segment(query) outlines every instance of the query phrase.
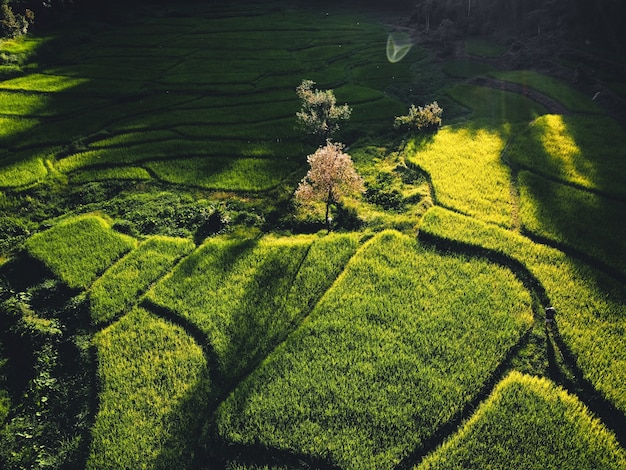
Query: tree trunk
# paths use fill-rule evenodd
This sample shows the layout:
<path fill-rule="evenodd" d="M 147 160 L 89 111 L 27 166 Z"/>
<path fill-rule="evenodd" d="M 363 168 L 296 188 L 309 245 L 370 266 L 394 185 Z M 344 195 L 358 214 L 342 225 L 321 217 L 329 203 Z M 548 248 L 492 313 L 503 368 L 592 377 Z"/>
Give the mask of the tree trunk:
<path fill-rule="evenodd" d="M 331 228 L 330 219 L 329 221 L 330 210 L 330 206 L 332 202 L 332 194 L 330 189 L 329 192 L 326 202 L 326 204 L 325 221 L 328 232 L 330 232 Z"/>

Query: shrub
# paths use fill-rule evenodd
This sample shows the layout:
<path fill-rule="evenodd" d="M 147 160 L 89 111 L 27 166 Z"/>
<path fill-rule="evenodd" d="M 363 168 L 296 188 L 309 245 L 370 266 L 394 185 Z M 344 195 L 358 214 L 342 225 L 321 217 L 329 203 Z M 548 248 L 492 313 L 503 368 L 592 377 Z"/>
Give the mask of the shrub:
<path fill-rule="evenodd" d="M 396 117 L 394 121 L 394 127 L 404 129 L 410 131 L 431 130 L 435 130 L 441 126 L 442 120 L 443 109 L 439 106 L 437 100 L 432 103 L 428 104 L 423 107 L 417 107 L 412 104 L 407 115 Z"/>

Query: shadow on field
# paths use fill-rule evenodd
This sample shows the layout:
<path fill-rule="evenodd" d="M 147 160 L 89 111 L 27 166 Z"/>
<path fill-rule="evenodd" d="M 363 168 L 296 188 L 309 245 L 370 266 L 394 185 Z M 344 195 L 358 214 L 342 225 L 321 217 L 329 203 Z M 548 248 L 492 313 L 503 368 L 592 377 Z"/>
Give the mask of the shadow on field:
<path fill-rule="evenodd" d="M 548 369 L 552 380 L 566 388 L 570 393 L 576 395 L 608 428 L 614 432 L 622 447 L 626 447 L 626 416 L 609 401 L 604 398 L 583 376 L 582 371 L 577 367 L 575 358 L 561 337 L 557 323 L 545 326 L 545 332 L 547 340 L 547 347 Z"/>
<path fill-rule="evenodd" d="M 546 148 L 549 142 L 541 142 L 539 138 L 530 138 L 530 129 L 518 137 L 528 139 L 526 151 L 536 159 L 531 168 L 524 165 L 518 166 L 516 162 L 508 162 L 514 169 L 522 169 L 516 182 L 521 196 L 521 222 L 523 234 L 539 242 L 552 246 L 606 274 L 621 282 L 626 282 L 626 242 L 623 235 L 626 230 L 626 199 L 615 190 L 626 175 L 621 173 L 621 169 L 595 160 L 597 152 L 592 144 L 594 139 L 599 139 L 594 130 L 590 131 L 575 121 L 569 122 L 561 117 L 559 124 L 563 126 L 562 139 L 578 157 L 574 159 L 568 155 L 554 155 Z M 565 180 L 558 175 L 579 175 L 598 188 L 590 190 Z M 604 282 L 598 277 L 595 282 L 602 288 Z M 591 135 L 584 134 L 591 131 Z"/>

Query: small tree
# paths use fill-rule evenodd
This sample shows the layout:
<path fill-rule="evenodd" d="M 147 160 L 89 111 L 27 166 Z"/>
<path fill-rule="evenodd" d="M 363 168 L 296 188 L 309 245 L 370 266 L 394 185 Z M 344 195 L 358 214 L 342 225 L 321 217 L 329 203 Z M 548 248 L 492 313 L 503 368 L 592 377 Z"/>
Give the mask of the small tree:
<path fill-rule="evenodd" d="M 308 133 L 322 137 L 325 141 L 335 132 L 339 129 L 339 121 L 350 119 L 351 109 L 347 104 L 341 105 L 336 105 L 336 99 L 332 90 L 318 90 L 313 88 L 315 81 L 305 79 L 296 89 L 297 94 L 302 101 L 302 106 L 300 111 L 296 114 L 299 121 Z"/>
<path fill-rule="evenodd" d="M 336 203 L 344 196 L 364 192 L 364 186 L 363 181 L 356 171 L 350 156 L 342 151 L 344 146 L 340 143 L 334 143 L 327 141 L 326 145 L 307 157 L 310 168 L 307 174 L 300 183 L 295 193 L 295 198 L 297 202 L 302 204 L 317 201 L 325 202 L 325 222 L 328 230 L 330 230 L 330 221 L 329 216 L 331 204 Z"/>
<path fill-rule="evenodd" d="M 416 131 L 432 129 L 436 129 L 441 126 L 443 110 L 438 104 L 436 100 L 433 103 L 418 107 L 411 105 L 408 115 L 400 116 L 396 117 L 394 121 L 394 127 L 404 129 L 410 131 Z"/>

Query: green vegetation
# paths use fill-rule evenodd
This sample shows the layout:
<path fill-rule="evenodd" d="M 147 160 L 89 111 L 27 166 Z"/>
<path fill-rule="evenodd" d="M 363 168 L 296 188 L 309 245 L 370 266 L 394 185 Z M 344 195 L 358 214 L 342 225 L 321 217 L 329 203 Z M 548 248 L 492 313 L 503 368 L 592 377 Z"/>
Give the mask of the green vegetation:
<path fill-rule="evenodd" d="M 427 234 L 449 241 L 458 241 L 491 250 L 521 262 L 540 283 L 549 295 L 551 304 L 558 310 L 557 322 L 559 332 L 576 359 L 576 364 L 586 379 L 621 411 L 626 413 L 626 390 L 620 385 L 626 382 L 626 351 L 623 334 L 626 323 L 623 313 L 626 297 L 621 283 L 578 261 L 573 260 L 558 250 L 534 243 L 521 235 L 439 208 L 433 208 L 426 214 L 420 229 L 420 234 Z"/>
<path fill-rule="evenodd" d="M 513 20 L 529 41 L 514 41 L 486 9 L 491 3 L 458 1 L 422 2 L 411 18 L 425 42 L 418 44 L 360 8 L 285 6 L 284 2 L 199 2 L 113 8 L 93 21 L 81 14 L 50 28 L 50 37 L 25 36 L 0 43 L 0 361 L 0 468 L 219 468 L 261 470 L 293 468 L 411 468 L 426 454 L 425 467 L 624 467 L 624 430 L 620 421 L 626 412 L 625 275 L 626 133 L 609 115 L 621 117 L 618 101 L 602 114 L 608 87 L 624 82 L 616 57 L 591 57 L 592 47 L 543 60 L 541 66 L 603 85 L 597 102 L 538 72 L 510 69 L 545 56 L 534 47 L 557 36 L 529 4 L 516 0 Z M 320 142 L 296 127 L 299 102 L 295 88 L 309 78 L 353 110 L 333 138 L 344 143 L 366 191 L 331 204 L 333 233 L 321 229 L 324 202 L 296 206 L 295 190 Z M 434 134 L 411 136 L 394 131 L 394 120 L 411 105 L 438 102 L 445 111 Z M 459 37 L 466 31 L 496 31 L 506 46 Z M 584 403 L 615 430 L 619 445 L 577 400 Z M 546 304 L 556 307 L 556 323 L 546 328 L 540 314 Z M 464 45 L 469 59 L 444 58 Z M 436 27 L 453 10 L 458 22 Z M 86 2 L 64 6 L 68 18 Z"/>
<path fill-rule="evenodd" d="M 522 85 L 536 90 L 560 102 L 570 110 L 574 112 L 589 113 L 598 113 L 602 112 L 601 108 L 587 96 L 569 87 L 566 83 L 548 76 L 532 71 L 496 71 L 489 74 L 497 79 Z"/>
<path fill-rule="evenodd" d="M 192 446 L 207 404 L 190 399 L 190 395 L 206 396 L 211 392 L 207 376 L 207 365 L 201 349 L 181 328 L 158 318 L 141 309 L 136 309 L 99 333 L 93 339 L 98 351 L 98 373 L 102 388 L 99 398 L 99 408 L 92 431 L 92 440 L 86 469 L 115 468 L 188 468 L 193 455 Z"/>
<path fill-rule="evenodd" d="M 620 469 L 626 467 L 626 454 L 615 439 L 590 413 L 578 399 L 546 380 L 514 372 L 501 381 L 487 400 L 454 436 L 428 457 L 416 468 L 420 470 L 451 469 L 518 468 L 531 469 L 562 468 L 574 468 L 582 470 L 609 469 Z"/>
<path fill-rule="evenodd" d="M 623 179 L 626 174 L 626 160 L 624 150 L 626 146 L 626 133 L 617 123 L 608 117 L 592 116 L 575 116 L 545 115 L 535 120 L 526 131 L 518 135 L 507 148 L 505 155 L 511 162 L 539 174 L 583 187 L 623 198 L 626 197 L 626 189 L 623 184 Z"/>
<path fill-rule="evenodd" d="M 86 288 L 108 267 L 117 259 L 137 245 L 136 239 L 114 232 L 107 221 L 96 215 L 86 215 L 66 220 L 56 225 L 51 229 L 34 235 L 26 241 L 26 247 L 30 255 L 44 263 L 50 270 L 72 288 Z"/>
<path fill-rule="evenodd" d="M 502 90 L 479 86 L 463 84 L 459 84 L 448 90 L 447 92 L 450 97 L 462 105 L 472 110 L 473 117 L 478 118 L 487 118 L 492 122 L 497 124 L 523 121 L 527 122 L 548 112 L 543 106 L 524 96 L 514 93 Z"/>
<path fill-rule="evenodd" d="M 329 286 L 355 250 L 355 236 L 339 235 L 317 240 L 312 236 L 289 237 L 266 237 L 258 241 L 221 238 L 211 238 L 198 250 L 184 260 L 174 271 L 148 292 L 147 297 L 153 303 L 165 307 L 194 324 L 206 335 L 217 356 L 221 372 L 229 379 L 236 378 L 254 361 L 266 354 L 287 334 Z M 306 285 L 309 290 L 301 290 Z"/>
<path fill-rule="evenodd" d="M 510 182 L 510 170 L 500 161 L 500 153 L 504 148 L 509 134 L 512 130 L 511 125 L 498 128 L 483 127 L 479 121 L 474 123 L 444 127 L 431 137 L 419 137 L 409 140 L 405 149 L 406 160 L 425 170 L 431 176 L 436 201 L 442 205 L 483 220 L 505 226 L 511 226 Z"/>
<path fill-rule="evenodd" d="M 219 432 L 224 438 L 242 443 L 256 442 L 321 458 L 330 458 L 343 468 L 392 468 L 414 448 L 427 439 L 475 396 L 501 361 L 532 323 L 529 295 L 509 271 L 481 261 L 458 256 L 445 256 L 423 248 L 411 239 L 394 232 L 384 232 L 367 243 L 350 262 L 338 281 L 317 306 L 308 320 L 264 361 L 219 408 L 217 422 Z"/>
<path fill-rule="evenodd" d="M 626 241 L 624 237 L 624 224 L 622 217 L 626 212 L 626 203 L 611 200 L 586 191 L 549 181 L 541 177 L 528 172 L 522 172 L 519 177 L 520 195 L 520 216 L 524 229 L 533 234 L 575 248 L 579 251 L 597 259 L 626 273 Z"/>
<path fill-rule="evenodd" d="M 274 188 L 301 166 L 298 162 L 287 160 L 279 161 L 260 158 L 241 158 L 237 159 L 217 158 L 197 158 L 193 159 L 169 160 L 145 163 L 146 168 L 150 169 L 158 178 L 164 181 L 181 184 L 190 183 L 206 189 L 220 189 L 238 191 L 263 191 Z"/>
<path fill-rule="evenodd" d="M 179 259 L 193 250 L 194 246 L 191 241 L 184 239 L 176 239 L 159 236 L 154 236 L 141 243 L 139 247 L 123 258 L 111 268 L 101 277 L 95 281 L 90 290 L 91 315 L 94 323 L 102 323 L 110 320 L 125 312 L 150 285 L 168 272 Z"/>
<path fill-rule="evenodd" d="M 491 58 L 497 58 L 503 54 L 508 50 L 505 46 L 498 44 L 493 43 L 485 40 L 477 39 L 467 39 L 465 42 L 465 52 L 469 54 L 479 56 Z"/>

